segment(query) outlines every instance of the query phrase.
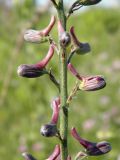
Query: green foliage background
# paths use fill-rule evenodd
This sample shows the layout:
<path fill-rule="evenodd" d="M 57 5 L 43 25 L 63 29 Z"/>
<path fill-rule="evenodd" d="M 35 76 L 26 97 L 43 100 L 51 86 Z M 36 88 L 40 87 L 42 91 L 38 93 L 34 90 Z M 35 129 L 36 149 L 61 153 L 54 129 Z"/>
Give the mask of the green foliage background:
<path fill-rule="evenodd" d="M 30 20 L 34 13 L 35 7 L 34 9 L 33 1 L 26 1 L 22 6 L 16 5 L 11 9 L 0 7 L 0 64 L 0 92 L 1 96 L 0 101 L 2 102 L 0 108 L 0 159 L 9 160 L 7 159 L 18 160 L 16 159 L 22 160 L 21 152 L 26 146 L 26 150 L 39 159 L 45 159 L 52 151 L 56 143 L 58 143 L 56 138 L 48 139 L 45 138 L 40 135 L 39 130 L 41 125 L 49 122 L 52 111 L 50 107 L 51 100 L 58 95 L 58 93 L 54 85 L 49 80 L 47 76 L 35 79 L 27 79 L 18 77 L 16 72 L 19 65 L 25 63 L 35 63 L 44 57 L 48 49 L 48 44 L 29 44 L 24 42 L 23 46 L 19 53 L 15 56 L 17 57 L 12 56 L 15 49 L 18 35 L 21 34 L 21 30 L 26 22 Z M 119 107 L 120 99 L 120 46 L 119 44 L 120 40 L 120 11 L 116 9 L 111 9 L 91 8 L 88 11 L 81 13 L 77 16 L 71 17 L 68 26 L 68 31 L 71 25 L 75 25 L 75 31 L 81 42 L 89 42 L 91 46 L 92 50 L 90 54 L 83 56 L 75 56 L 72 61 L 81 74 L 86 75 L 93 75 L 97 74 L 104 75 L 108 84 L 105 89 L 95 92 L 79 92 L 70 105 L 69 114 L 69 130 L 73 125 L 77 128 L 81 136 L 92 141 L 97 141 L 106 140 L 110 142 L 112 146 L 112 151 L 107 155 L 99 157 L 90 157 L 89 160 L 102 160 L 100 159 L 110 160 L 114 159 L 119 160 L 120 155 L 119 151 L 120 145 L 120 105 Z M 69 134 L 69 151 L 74 156 L 79 151 L 83 149 Z M 47 25 L 50 18 L 50 13 L 45 13 L 40 16 L 39 23 L 31 28 L 42 29 Z M 58 60 L 57 54 L 56 53 L 47 68 L 52 67 L 54 73 L 59 77 Z M 13 68 L 12 77 L 9 82 L 8 88 L 4 85 L 6 77 L 11 76 L 7 74 L 9 69 L 12 65 Z M 69 92 L 75 84 L 75 78 L 68 73 Z M 55 27 L 51 34 L 57 39 L 57 30 Z M 10 64 L 13 58 L 15 58 L 15 63 Z M 6 91 L 6 95 L 2 93 Z"/>

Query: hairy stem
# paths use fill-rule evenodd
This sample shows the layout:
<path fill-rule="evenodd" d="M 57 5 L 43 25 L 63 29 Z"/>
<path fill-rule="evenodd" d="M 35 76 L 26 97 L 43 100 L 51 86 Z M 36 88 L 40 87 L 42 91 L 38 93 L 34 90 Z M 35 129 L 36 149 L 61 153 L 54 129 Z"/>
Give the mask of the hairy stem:
<path fill-rule="evenodd" d="M 61 160 L 66 160 L 68 155 L 67 137 L 68 125 L 68 107 L 66 101 L 67 103 L 67 56 L 66 49 L 62 47 L 60 47 L 59 62 L 60 60 L 60 95 L 61 103 L 60 120 L 60 128 L 61 144 Z M 65 16 L 63 0 L 59 0 L 58 5 L 58 17 L 61 22 L 62 22 L 62 27 L 63 25 L 64 30 L 66 30 L 66 16 Z"/>

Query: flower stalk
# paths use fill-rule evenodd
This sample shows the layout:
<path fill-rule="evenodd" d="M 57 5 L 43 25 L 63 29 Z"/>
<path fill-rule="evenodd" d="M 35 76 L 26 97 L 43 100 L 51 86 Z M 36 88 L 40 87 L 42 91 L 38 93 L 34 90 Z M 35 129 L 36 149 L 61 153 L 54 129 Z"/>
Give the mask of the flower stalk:
<path fill-rule="evenodd" d="M 60 46 L 59 60 L 60 62 L 60 95 L 61 105 L 60 109 L 61 107 L 60 114 L 60 129 L 61 143 L 60 148 L 61 146 L 61 160 L 66 160 L 68 156 L 68 146 L 67 141 L 68 125 L 68 104 L 66 103 L 67 101 L 67 58 L 66 47 L 64 47 Z M 61 24 L 63 28 L 65 32 L 66 30 L 66 16 L 65 16 L 63 0 L 59 0 L 58 4 L 58 8 L 57 13 L 58 11 L 58 18 L 61 23 Z M 59 42 L 60 40 L 60 33 L 59 34 Z M 59 32 L 62 32 L 60 31 L 62 30 L 58 31 Z"/>

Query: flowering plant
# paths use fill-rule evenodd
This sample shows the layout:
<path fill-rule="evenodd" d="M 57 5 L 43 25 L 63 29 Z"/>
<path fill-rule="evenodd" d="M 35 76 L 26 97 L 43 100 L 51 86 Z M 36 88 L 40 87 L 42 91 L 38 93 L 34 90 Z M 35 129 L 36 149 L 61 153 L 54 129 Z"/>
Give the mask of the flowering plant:
<path fill-rule="evenodd" d="M 48 75 L 59 91 L 59 97 L 53 99 L 52 104 L 52 109 L 53 111 L 51 121 L 41 126 L 40 131 L 41 135 L 45 137 L 57 137 L 61 143 L 56 145 L 54 150 L 52 154 L 46 160 L 69 160 L 73 159 L 68 151 L 68 142 L 67 144 L 68 136 L 68 108 L 72 99 L 78 91 L 96 91 L 105 87 L 106 83 L 104 77 L 99 75 L 89 76 L 84 76 L 80 75 L 71 62 L 71 60 L 76 54 L 80 56 L 90 52 L 91 50 L 89 43 L 83 43 L 79 41 L 75 33 L 73 25 L 67 32 L 67 23 L 71 15 L 77 10 L 84 6 L 94 5 L 100 2 L 102 0 L 78 0 L 73 3 L 70 8 L 66 15 L 63 0 L 51 0 L 52 5 L 53 4 L 57 11 L 58 16 L 57 20 L 58 24 L 58 36 L 59 42 L 57 45 L 50 33 L 53 28 L 56 21 L 56 17 L 52 15 L 50 22 L 46 28 L 42 30 L 34 30 L 30 29 L 26 31 L 24 35 L 24 39 L 28 42 L 37 43 L 44 43 L 49 42 L 49 49 L 47 54 L 44 59 L 40 61 L 35 64 L 23 64 L 19 66 L 17 71 L 18 75 L 23 77 L 30 78 L 37 78 L 46 75 Z M 83 138 L 78 134 L 76 129 L 72 127 L 71 132 L 72 136 L 82 145 L 85 150 L 76 154 L 75 160 L 82 159 L 89 156 L 97 156 L 102 155 L 107 153 L 111 150 L 111 146 L 109 142 L 105 141 L 97 142 L 92 142 Z M 60 81 L 56 80 L 54 74 L 52 74 L 51 69 L 46 69 L 47 65 L 53 57 L 55 50 L 59 56 L 60 67 L 59 65 L 60 75 Z M 68 83 L 67 78 L 67 73 L 68 69 L 72 74 L 72 75 L 76 77 L 77 81 L 74 88 L 68 96 L 67 83 Z M 27 160 L 37 160 L 31 154 L 27 153 L 23 153 L 24 158 Z M 70 46 L 71 50 L 69 54 L 67 48 Z M 60 121 L 60 123 L 57 122 Z"/>

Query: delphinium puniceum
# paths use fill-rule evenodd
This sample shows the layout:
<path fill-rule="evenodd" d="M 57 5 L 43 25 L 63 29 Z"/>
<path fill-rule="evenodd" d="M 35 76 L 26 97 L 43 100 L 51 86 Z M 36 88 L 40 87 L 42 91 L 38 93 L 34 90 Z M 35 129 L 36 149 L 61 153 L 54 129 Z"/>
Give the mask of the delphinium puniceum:
<path fill-rule="evenodd" d="M 92 50 L 88 42 L 81 42 L 77 37 L 75 31 L 74 26 L 71 26 L 68 30 L 67 23 L 70 17 L 74 12 L 82 7 L 85 7 L 98 4 L 102 0 L 76 0 L 71 6 L 68 11 L 65 9 L 63 0 L 51 0 L 51 2 L 55 8 L 57 12 L 58 17 L 52 16 L 50 21 L 48 25 L 45 29 L 40 30 L 36 30 L 30 29 L 26 31 L 24 35 L 24 39 L 28 42 L 42 44 L 47 42 L 49 46 L 48 52 L 44 58 L 40 60 L 35 64 L 23 64 L 19 66 L 17 72 L 19 76 L 27 78 L 38 78 L 45 75 L 48 75 L 50 80 L 54 83 L 59 92 L 59 96 L 57 98 L 53 99 L 51 104 L 52 108 L 52 115 L 50 121 L 46 123 L 40 127 L 40 134 L 45 138 L 51 138 L 55 137 L 58 138 L 58 143 L 51 154 L 47 156 L 46 160 L 69 160 L 76 159 L 74 160 L 82 159 L 89 156 L 98 156 L 103 155 L 107 153 L 111 150 L 111 146 L 109 142 L 105 141 L 97 142 L 92 142 L 81 137 L 75 128 L 72 128 L 70 132 L 73 138 L 77 140 L 84 149 L 84 151 L 77 153 L 75 158 L 71 156 L 71 155 L 68 151 L 68 108 L 73 98 L 77 92 L 83 91 L 90 92 L 100 90 L 106 86 L 106 82 L 103 76 L 99 75 L 95 75 L 91 76 L 91 75 L 86 76 L 79 73 L 71 62 L 71 60 L 76 54 L 79 56 L 84 56 L 82 55 L 87 54 Z M 61 79 L 57 80 L 51 69 L 47 68 L 47 64 L 54 58 L 54 52 L 58 52 L 57 53 L 59 60 L 59 70 L 60 78 Z M 70 71 L 72 76 L 76 77 L 76 82 L 74 87 L 72 91 L 68 94 L 67 85 L 68 87 L 67 74 L 68 71 Z M 54 39 L 50 33 L 53 28 L 57 20 L 58 32 L 58 45 L 54 40 Z M 29 153 L 26 152 L 22 154 L 25 160 L 38 160 Z M 72 50 L 68 53 L 68 47 Z M 72 110 L 72 107 L 69 108 Z"/>

